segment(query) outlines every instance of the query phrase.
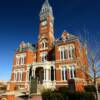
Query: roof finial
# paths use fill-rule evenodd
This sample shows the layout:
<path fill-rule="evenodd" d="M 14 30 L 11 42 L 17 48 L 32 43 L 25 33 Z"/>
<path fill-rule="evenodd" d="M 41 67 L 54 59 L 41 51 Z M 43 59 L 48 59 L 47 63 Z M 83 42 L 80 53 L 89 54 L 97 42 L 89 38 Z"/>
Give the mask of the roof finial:
<path fill-rule="evenodd" d="M 44 2 L 48 5 L 49 5 L 49 1 L 47 0 Z"/>
<path fill-rule="evenodd" d="M 45 1 L 48 2 L 48 0 Z"/>

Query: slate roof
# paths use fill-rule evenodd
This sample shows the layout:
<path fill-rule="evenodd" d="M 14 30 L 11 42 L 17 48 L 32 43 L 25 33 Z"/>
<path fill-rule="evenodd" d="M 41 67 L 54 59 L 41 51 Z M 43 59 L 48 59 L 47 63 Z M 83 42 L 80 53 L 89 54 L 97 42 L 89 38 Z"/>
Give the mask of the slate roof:
<path fill-rule="evenodd" d="M 69 42 L 77 40 L 78 40 L 80 39 L 76 36 L 69 33 L 65 31 L 64 31 L 61 36 L 61 37 L 55 40 L 55 44 L 59 44 L 65 42 L 63 43 L 68 42 Z"/>
<path fill-rule="evenodd" d="M 20 52 L 24 52 L 28 50 L 36 52 L 36 46 L 34 44 L 27 42 L 29 43 L 25 43 L 23 40 L 20 44 L 19 48 L 15 51 Z"/>

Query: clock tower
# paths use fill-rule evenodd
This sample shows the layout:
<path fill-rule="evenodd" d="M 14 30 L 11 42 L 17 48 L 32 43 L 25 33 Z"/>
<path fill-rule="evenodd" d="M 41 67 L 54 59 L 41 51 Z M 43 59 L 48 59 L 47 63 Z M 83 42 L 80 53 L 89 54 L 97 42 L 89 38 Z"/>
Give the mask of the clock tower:
<path fill-rule="evenodd" d="M 40 55 L 39 52 L 49 51 L 52 47 L 53 46 L 54 38 L 54 19 L 53 12 L 52 8 L 49 3 L 48 0 L 45 0 L 44 4 L 43 4 L 39 15 L 40 17 L 40 27 L 38 39 L 38 55 Z"/>

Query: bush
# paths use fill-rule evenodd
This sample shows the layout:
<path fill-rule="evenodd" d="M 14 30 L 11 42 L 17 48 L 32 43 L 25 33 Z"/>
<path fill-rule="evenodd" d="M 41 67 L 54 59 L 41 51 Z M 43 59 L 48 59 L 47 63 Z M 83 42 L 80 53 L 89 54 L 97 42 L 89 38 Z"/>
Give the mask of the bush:
<path fill-rule="evenodd" d="M 57 90 L 53 90 L 55 91 L 49 90 L 45 90 L 42 94 L 42 99 L 45 100 L 95 100 L 95 97 L 93 92 L 70 92 L 67 87 L 61 87 Z"/>
<path fill-rule="evenodd" d="M 98 86 L 98 91 L 100 94 L 100 83 Z"/>
<path fill-rule="evenodd" d="M 65 100 L 68 100 L 68 87 L 60 87 L 58 90 L 60 94 L 61 92 L 61 94 Z"/>
<path fill-rule="evenodd" d="M 93 94 L 94 93 L 90 93 L 82 92 L 84 93 L 80 92 L 82 93 L 78 92 L 74 92 L 72 93 L 73 92 L 69 93 L 68 97 L 69 95 L 69 99 L 67 100 L 95 100 L 95 98 Z"/>
<path fill-rule="evenodd" d="M 96 92 L 96 89 L 94 85 L 88 85 L 86 86 L 85 87 L 85 91 L 88 92 Z"/>
<path fill-rule="evenodd" d="M 62 95 L 60 93 L 50 90 L 45 90 L 42 94 L 42 99 L 45 100 L 64 100 Z"/>

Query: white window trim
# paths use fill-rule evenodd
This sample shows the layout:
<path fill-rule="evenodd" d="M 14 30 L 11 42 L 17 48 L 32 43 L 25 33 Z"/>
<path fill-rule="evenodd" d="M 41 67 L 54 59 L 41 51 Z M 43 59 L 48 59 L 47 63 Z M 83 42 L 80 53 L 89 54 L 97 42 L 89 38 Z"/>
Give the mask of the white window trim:
<path fill-rule="evenodd" d="M 62 46 L 59 47 L 60 55 L 60 60 L 64 60 L 69 59 L 73 59 L 73 51 L 71 50 L 75 49 L 75 46 L 72 44 L 68 45 Z M 65 50 L 67 54 L 66 57 L 67 55 L 66 59 L 64 57 L 64 50 Z M 61 51 L 63 51 L 63 59 L 61 57 Z M 69 57 L 69 51 L 71 53 L 71 57 Z"/>
<path fill-rule="evenodd" d="M 70 70 L 70 78 L 73 79 L 75 78 L 75 73 L 74 75 L 75 68 L 73 66 L 75 65 L 71 65 Z M 71 75 L 71 70 L 72 72 L 72 78 Z"/>
<path fill-rule="evenodd" d="M 61 68 L 61 80 L 63 81 L 66 81 L 67 77 L 66 79 L 66 71 L 67 69 L 65 65 L 62 65 Z M 62 75 L 63 74 L 62 71 L 64 71 L 64 80 L 63 80 Z"/>
<path fill-rule="evenodd" d="M 46 61 L 45 56 L 47 56 L 47 52 L 43 52 L 42 54 L 41 52 L 41 62 L 45 62 Z M 42 58 L 43 56 L 44 58 L 43 59 L 45 60 L 42 60 Z"/>

